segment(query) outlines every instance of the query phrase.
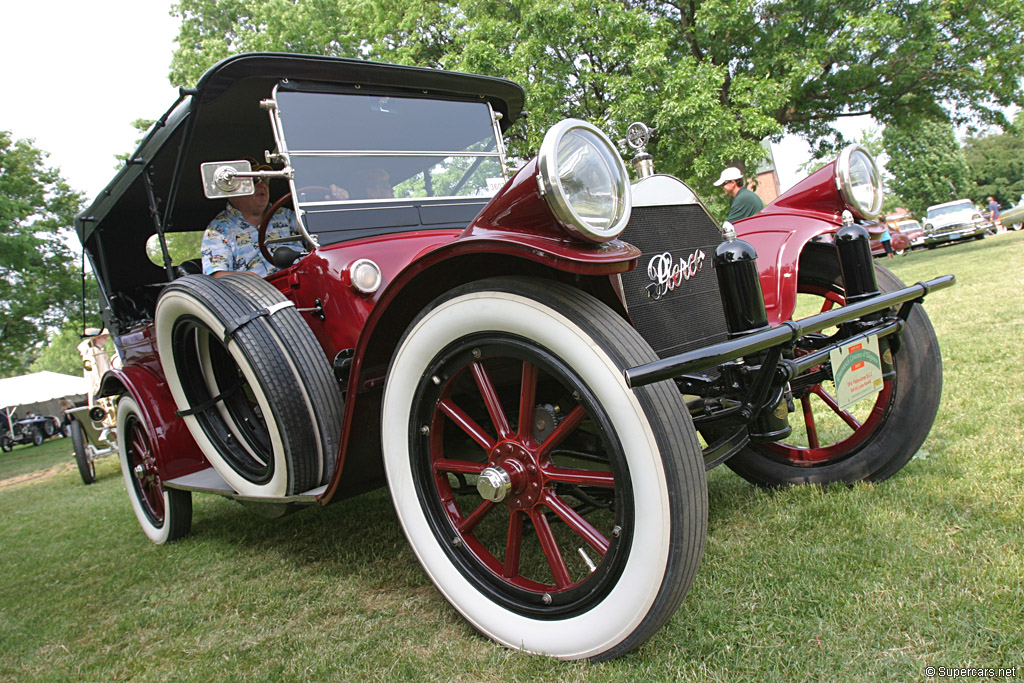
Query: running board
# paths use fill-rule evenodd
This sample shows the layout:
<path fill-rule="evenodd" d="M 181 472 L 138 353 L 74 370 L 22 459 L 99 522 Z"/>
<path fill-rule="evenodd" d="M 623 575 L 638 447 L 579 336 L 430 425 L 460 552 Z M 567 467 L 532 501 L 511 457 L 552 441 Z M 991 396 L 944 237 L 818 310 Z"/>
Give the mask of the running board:
<path fill-rule="evenodd" d="M 262 503 L 298 503 L 315 504 L 320 496 L 326 491 L 327 486 L 321 486 L 297 495 L 273 497 L 244 495 L 234 491 L 231 487 L 211 466 L 206 469 L 163 482 L 167 488 L 196 492 L 217 494 L 237 500 Z"/>

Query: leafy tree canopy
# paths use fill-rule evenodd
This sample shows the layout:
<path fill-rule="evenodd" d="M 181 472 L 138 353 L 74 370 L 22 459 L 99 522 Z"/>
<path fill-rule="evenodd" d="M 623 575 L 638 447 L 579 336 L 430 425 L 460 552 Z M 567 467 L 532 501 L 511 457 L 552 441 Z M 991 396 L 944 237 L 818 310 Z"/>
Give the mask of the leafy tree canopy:
<path fill-rule="evenodd" d="M 971 186 L 968 168 L 963 152 L 955 136 L 953 128 L 949 121 L 922 120 L 899 125 L 889 124 L 882 135 L 889 160 L 886 168 L 891 176 L 891 188 L 903 201 L 903 205 L 915 214 L 922 215 L 928 206 L 971 196 Z"/>
<path fill-rule="evenodd" d="M 30 372 L 48 371 L 70 375 L 80 375 L 82 371 L 82 359 L 77 347 L 82 340 L 81 336 L 82 330 L 81 321 L 76 319 L 70 319 L 60 330 L 53 334 L 29 368 Z"/>
<path fill-rule="evenodd" d="M 965 139 L 964 153 L 970 172 L 970 178 L 975 188 L 972 196 L 980 204 L 987 196 L 992 196 L 1003 205 L 1009 202 L 1019 202 L 1024 195 L 1024 113 L 1019 113 L 1014 124 L 1004 134 L 992 134 Z"/>
<path fill-rule="evenodd" d="M 81 280 L 76 267 L 76 260 L 68 246 L 74 217 L 83 202 L 80 193 L 71 190 L 56 170 L 45 167 L 45 154 L 26 140 L 13 141 L 9 132 L 0 131 L 0 377 L 14 376 L 23 372 L 34 358 L 35 348 L 47 339 L 48 329 L 60 326 L 73 310 L 81 289 Z"/>
<path fill-rule="evenodd" d="M 528 159 L 551 123 L 569 115 L 588 119 L 618 138 L 632 120 L 644 120 L 661 132 L 651 147 L 660 170 L 677 174 L 705 191 L 724 165 L 752 165 L 764 156 L 759 140 L 786 132 L 802 135 L 819 149 L 834 151 L 842 141 L 830 124 L 840 117 L 867 114 L 884 123 L 909 121 L 926 114 L 934 119 L 944 104 L 955 121 L 973 119 L 1002 125 L 1002 107 L 1024 103 L 1019 65 L 1024 62 L 1024 4 L 1017 0 L 994 0 L 984 3 L 962 0 L 697 0 L 686 2 L 651 0 L 358 0 L 181 0 L 172 10 L 183 19 L 170 79 L 177 85 L 192 85 L 213 62 L 238 51 L 271 50 L 345 56 L 504 76 L 525 86 L 531 118 L 512 129 L 511 152 Z"/>

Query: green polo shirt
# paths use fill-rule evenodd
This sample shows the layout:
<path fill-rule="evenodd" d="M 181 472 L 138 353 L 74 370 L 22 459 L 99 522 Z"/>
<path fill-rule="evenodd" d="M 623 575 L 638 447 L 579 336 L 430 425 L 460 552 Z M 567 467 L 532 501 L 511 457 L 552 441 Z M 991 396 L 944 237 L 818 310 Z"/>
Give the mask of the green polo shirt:
<path fill-rule="evenodd" d="M 740 189 L 736 195 L 732 200 L 727 220 L 731 222 L 752 216 L 759 212 L 764 206 L 762 200 L 752 191 L 744 187 Z"/>

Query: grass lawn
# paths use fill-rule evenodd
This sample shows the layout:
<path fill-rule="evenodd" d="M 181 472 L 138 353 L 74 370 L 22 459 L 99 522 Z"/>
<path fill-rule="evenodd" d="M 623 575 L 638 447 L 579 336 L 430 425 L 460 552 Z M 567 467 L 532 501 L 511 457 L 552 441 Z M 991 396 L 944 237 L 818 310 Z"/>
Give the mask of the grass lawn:
<path fill-rule="evenodd" d="M 99 460 L 95 485 L 82 485 L 65 439 L 0 455 L 0 680 L 243 680 L 630 681 L 926 681 L 925 667 L 1015 667 L 1024 677 L 1024 442 L 1024 349 L 1024 231 L 884 261 L 907 283 L 953 272 L 960 284 L 930 296 L 926 304 L 942 346 L 945 380 L 941 412 L 926 444 L 909 465 L 888 482 L 822 491 L 808 486 L 770 493 L 756 489 L 722 467 L 709 473 L 710 523 L 705 559 L 691 592 L 669 625 L 633 654 L 605 664 L 563 663 L 506 650 L 477 635 L 444 601 L 420 569 L 401 534 L 386 490 L 273 521 L 257 517 L 230 500 L 196 495 L 192 536 L 173 546 L 158 547 L 146 540 L 131 511 L 115 456 Z M 46 471 L 46 476 L 24 480 L 29 471 Z"/>

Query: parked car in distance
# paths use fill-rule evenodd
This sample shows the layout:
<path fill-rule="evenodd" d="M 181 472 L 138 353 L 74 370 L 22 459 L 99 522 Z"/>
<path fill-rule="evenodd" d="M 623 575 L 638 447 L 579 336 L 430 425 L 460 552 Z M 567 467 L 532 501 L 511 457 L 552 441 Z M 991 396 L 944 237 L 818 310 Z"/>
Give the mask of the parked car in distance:
<path fill-rule="evenodd" d="M 934 248 L 940 244 L 969 239 L 984 239 L 987 229 L 981 213 L 970 199 L 961 199 L 928 207 L 924 226 L 925 234 L 925 247 Z"/>
<path fill-rule="evenodd" d="M 882 243 L 881 239 L 886 227 L 884 223 L 877 221 L 867 222 L 862 224 L 868 231 L 870 239 L 871 253 L 876 258 L 885 256 L 886 252 Z M 893 249 L 896 254 L 900 255 L 904 254 L 910 247 L 910 243 L 902 233 L 895 231 L 890 228 L 890 237 Z"/>
<path fill-rule="evenodd" d="M 14 445 L 31 443 L 37 446 L 42 444 L 44 440 L 59 432 L 60 421 L 52 416 L 39 416 L 30 414 L 28 418 L 20 419 L 15 416 L 11 418 L 10 423 L 5 419 L 2 424 L 0 438 L 0 449 L 4 452 L 10 452 Z"/>
<path fill-rule="evenodd" d="M 915 219 L 898 220 L 890 223 L 890 232 L 896 231 L 903 236 L 907 241 L 911 250 L 925 247 L 925 231 L 920 222 Z M 903 253 L 897 250 L 898 255 Z"/>
<path fill-rule="evenodd" d="M 1005 229 L 1012 230 L 1020 230 L 1024 225 L 1024 200 L 1011 207 L 1000 209 L 1000 220 Z"/>

